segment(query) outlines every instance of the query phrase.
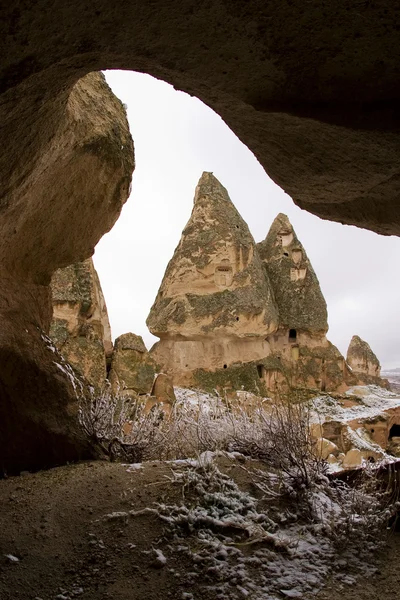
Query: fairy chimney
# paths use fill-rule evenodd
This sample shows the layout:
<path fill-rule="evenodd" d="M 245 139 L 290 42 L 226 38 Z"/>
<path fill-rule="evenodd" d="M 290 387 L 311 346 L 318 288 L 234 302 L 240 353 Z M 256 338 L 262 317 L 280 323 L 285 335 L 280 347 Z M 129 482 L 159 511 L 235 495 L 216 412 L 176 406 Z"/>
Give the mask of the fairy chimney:
<path fill-rule="evenodd" d="M 156 299 L 151 309 L 147 322 L 149 330 L 161 340 L 152 351 L 156 359 L 168 371 L 191 371 L 197 368 L 214 369 L 223 368 L 236 361 L 251 360 L 255 356 L 267 352 L 265 338 L 278 327 L 278 314 L 271 290 L 250 231 L 231 201 L 226 190 L 212 173 L 204 172 L 196 188 L 192 213 L 173 256 L 168 265 Z"/>
<path fill-rule="evenodd" d="M 372 377 L 380 377 L 380 371 L 381 367 L 378 359 L 367 342 L 363 340 L 355 334 L 351 339 L 347 353 L 347 362 L 353 371 L 363 376 Z"/>

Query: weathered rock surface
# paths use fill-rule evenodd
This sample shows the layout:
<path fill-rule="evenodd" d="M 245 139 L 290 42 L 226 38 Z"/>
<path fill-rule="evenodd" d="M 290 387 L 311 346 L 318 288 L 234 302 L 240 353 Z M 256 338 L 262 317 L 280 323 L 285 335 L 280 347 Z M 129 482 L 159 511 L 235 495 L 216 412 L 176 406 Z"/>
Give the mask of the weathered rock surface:
<path fill-rule="evenodd" d="M 399 116 L 396 107 L 400 97 L 398 5 L 388 0 L 362 5 L 347 1 L 341 3 L 251 0 L 245 3 L 215 0 L 210 4 L 199 5 L 191 0 L 158 2 L 156 12 L 152 4 L 124 0 L 114 7 L 104 0 L 94 4 L 88 0 L 71 0 L 68 12 L 61 0 L 27 7 L 19 2 L 4 5 L 1 10 L 0 31 L 2 112 L 1 116 L 3 148 L 7 148 L 0 166 L 1 197 L 29 176 L 57 128 L 70 90 L 77 80 L 90 71 L 118 68 L 148 72 L 199 98 L 214 109 L 253 152 L 269 174 L 301 206 L 323 217 L 367 227 L 383 233 L 399 233 L 398 197 L 399 191 Z M 74 255 L 70 263 L 84 258 Z M 73 237 L 72 226 L 67 237 Z"/>
<path fill-rule="evenodd" d="M 255 0 L 243 3 L 214 0 L 210 5 L 176 0 L 158 3 L 156 11 L 151 3 L 121 1 L 116 7 L 105 1 L 71 0 L 66 11 L 65 2 L 57 0 L 51 3 L 5 3 L 0 10 L 0 114 L 3 152 L 0 157 L 0 203 L 2 214 L 0 253 L 5 283 L 12 272 L 19 289 L 30 288 L 31 284 L 47 284 L 53 270 L 87 258 L 101 235 L 112 225 L 126 196 L 133 163 L 129 133 L 120 106 L 104 98 L 101 77 L 92 75 L 77 84 L 78 80 L 90 71 L 112 68 L 134 69 L 152 74 L 203 100 L 214 108 L 256 156 L 271 177 L 301 206 L 322 217 L 366 227 L 385 234 L 399 234 L 399 114 L 397 107 L 400 96 L 398 6 L 389 0 L 361 5 L 347 1 L 342 3 L 266 2 Z M 2 317 L 3 328 L 10 333 L 4 347 L 16 347 L 26 335 L 14 319 L 8 324 Z M 35 319 L 30 295 L 24 298 L 29 324 Z M 12 307 L 19 300 L 7 296 L 6 301 Z M 28 348 L 27 360 L 37 361 Z"/>
<path fill-rule="evenodd" d="M 109 379 L 115 393 L 119 388 L 123 394 L 130 394 L 134 397 L 138 394 L 148 394 L 152 391 L 154 379 L 156 372 L 156 364 L 149 354 L 141 337 L 131 333 L 121 335 L 115 341 L 114 349 L 111 360 L 111 368 L 109 374 Z"/>
<path fill-rule="evenodd" d="M 56 271 L 53 276 L 51 283 L 53 310 L 53 317 L 49 334 L 66 360 L 76 368 L 89 382 L 97 387 L 101 387 L 107 375 L 107 359 L 110 360 L 113 348 L 110 325 L 106 306 L 99 279 L 91 258 L 81 263 L 77 263 Z"/>
<path fill-rule="evenodd" d="M 226 190 L 211 173 L 203 173 L 196 188 L 193 210 L 174 255 L 168 265 L 156 299 L 146 323 L 152 333 L 161 337 L 175 335 L 190 337 L 209 334 L 221 336 L 232 334 L 236 336 L 265 335 L 276 329 L 278 317 L 276 307 L 256 249 L 254 240 L 247 226 L 232 203 Z"/>
<path fill-rule="evenodd" d="M 28 121 L 37 138 L 19 139 L 20 149 L 9 146 L 7 160 L 13 177 L 2 182 L 2 186 L 1 292 L 0 313 L 2 324 L 0 337 L 0 464 L 5 471 L 12 472 L 43 467 L 92 456 L 93 452 L 84 436 L 78 421 L 79 399 L 68 374 L 57 366 L 56 354 L 45 344 L 42 334 L 49 331 L 51 316 L 50 276 L 56 268 L 84 259 L 92 253 L 95 243 L 114 223 L 127 197 L 133 164 L 133 147 L 123 106 L 113 95 L 100 74 L 90 74 L 73 88 L 66 86 L 63 102 L 59 98 L 55 127 L 47 128 L 42 116 L 46 109 L 39 103 L 33 113 L 19 114 L 16 106 L 7 105 L 9 110 L 4 132 L 12 120 L 15 126 L 17 120 Z M 22 172 L 14 169 L 17 159 L 25 163 Z M 35 96 L 25 96 L 25 106 L 35 102 Z M 50 93 L 49 89 L 43 88 L 43 95 Z M 38 122 L 43 129 L 38 134 Z"/>
<path fill-rule="evenodd" d="M 354 372 L 369 377 L 379 377 L 381 367 L 378 359 L 367 342 L 363 340 L 355 334 L 351 339 L 347 353 L 347 362 Z"/>
<path fill-rule="evenodd" d="M 279 330 L 269 337 L 272 352 L 281 357 L 281 368 L 286 370 L 287 376 L 292 386 L 328 390 L 344 390 L 349 383 L 356 384 L 358 379 L 353 376 L 347 367 L 344 358 L 336 347 L 327 340 L 326 335 L 328 328 L 326 303 L 320 288 L 319 282 L 304 248 L 287 216 L 280 213 L 273 222 L 265 240 L 256 245 L 271 285 L 279 313 Z"/>
<path fill-rule="evenodd" d="M 287 216 L 281 213 L 275 218 L 265 240 L 257 245 L 257 249 L 267 271 L 269 278 L 279 310 L 279 324 L 287 329 L 305 330 L 311 333 L 324 334 L 328 329 L 326 303 L 320 288 L 319 282 L 303 246 L 299 240 Z"/>
<path fill-rule="evenodd" d="M 203 173 L 196 189 L 192 214 L 173 256 L 168 265 L 156 299 L 147 320 L 148 328 L 162 340 L 151 350 L 154 358 L 169 373 L 184 375 L 198 369 L 223 369 L 236 362 L 248 362 L 268 353 L 268 344 L 264 338 L 278 327 L 277 309 L 251 233 L 229 198 L 227 191 L 211 173 Z"/>

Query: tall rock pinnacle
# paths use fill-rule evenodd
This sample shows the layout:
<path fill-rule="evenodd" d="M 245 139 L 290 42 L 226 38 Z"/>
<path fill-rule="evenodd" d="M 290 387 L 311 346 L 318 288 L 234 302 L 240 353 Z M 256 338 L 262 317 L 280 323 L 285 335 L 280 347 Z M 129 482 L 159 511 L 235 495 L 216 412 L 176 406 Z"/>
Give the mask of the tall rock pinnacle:
<path fill-rule="evenodd" d="M 375 377 L 380 377 L 380 363 L 378 359 L 367 342 L 363 340 L 358 336 L 354 335 L 351 340 L 347 353 L 347 362 L 354 372 L 361 375 Z"/>
<path fill-rule="evenodd" d="M 169 263 L 157 296 L 147 321 L 150 331 L 161 338 L 177 335 L 192 338 L 199 335 L 233 335 L 241 337 L 266 335 L 277 329 L 278 317 L 276 306 L 250 231 L 231 201 L 226 190 L 212 174 L 204 172 L 196 188 L 193 210 L 173 257 Z"/>
<path fill-rule="evenodd" d="M 306 331 L 310 333 L 325 333 L 328 329 L 326 303 L 321 291 L 319 282 L 305 251 L 296 234 L 287 216 L 281 213 L 275 218 L 265 240 L 257 245 L 260 256 L 266 268 L 278 308 L 280 325 L 289 329 Z"/>

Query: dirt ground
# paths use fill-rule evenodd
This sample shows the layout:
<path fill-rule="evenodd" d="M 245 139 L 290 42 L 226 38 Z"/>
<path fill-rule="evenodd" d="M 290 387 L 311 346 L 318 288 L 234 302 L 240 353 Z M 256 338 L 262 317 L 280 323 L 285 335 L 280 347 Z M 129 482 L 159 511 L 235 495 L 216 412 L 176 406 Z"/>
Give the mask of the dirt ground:
<path fill-rule="evenodd" d="M 0 600 L 63 600 L 77 598 L 84 600 L 150 600 L 195 598 L 195 600 L 211 600 L 212 596 L 186 583 L 185 573 L 193 567 L 185 557 L 170 551 L 172 540 L 165 532 L 159 517 L 148 513 L 128 519 L 115 513 L 143 509 L 155 503 L 175 503 L 181 498 L 182 488 L 171 483 L 172 466 L 165 463 L 144 463 L 143 468 L 128 471 L 127 466 L 102 462 L 91 462 L 62 467 L 34 474 L 27 474 L 0 481 Z M 353 586 L 340 587 L 336 584 L 330 584 L 315 597 L 319 600 L 375 600 L 384 594 L 388 597 L 399 598 L 400 576 L 398 561 L 400 554 L 400 536 L 394 533 L 389 539 L 387 547 L 377 558 L 377 572 L 369 579 L 364 579 Z M 234 479 L 245 487 L 251 486 L 239 464 L 231 464 L 229 468 Z M 158 558 L 155 548 L 160 549 L 168 559 L 165 565 Z"/>

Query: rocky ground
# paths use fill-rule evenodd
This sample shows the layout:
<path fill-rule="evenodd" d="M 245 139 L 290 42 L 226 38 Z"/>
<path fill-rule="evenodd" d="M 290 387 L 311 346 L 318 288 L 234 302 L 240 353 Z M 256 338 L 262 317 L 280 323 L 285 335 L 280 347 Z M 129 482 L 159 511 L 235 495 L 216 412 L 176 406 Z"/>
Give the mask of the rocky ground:
<path fill-rule="evenodd" d="M 382 586 L 390 597 L 395 598 L 399 587 L 398 554 L 400 550 L 400 535 L 391 535 L 385 548 L 367 559 L 363 570 L 329 555 L 325 561 L 322 553 L 304 528 L 295 546 L 289 547 L 277 530 L 271 535 L 265 533 L 278 521 L 278 513 L 262 499 L 253 475 L 261 464 L 238 457 L 218 458 L 218 467 L 225 478 L 224 490 L 206 498 L 207 490 L 213 494 L 213 480 L 209 479 L 205 489 L 200 489 L 202 482 L 196 479 L 196 465 L 181 461 L 172 463 L 152 462 L 132 466 L 102 462 L 93 462 L 71 465 L 33 474 L 25 474 L 0 481 L 0 599 L 5 600 L 63 600 L 77 598 L 85 600 L 158 600 L 166 598 L 181 600 L 208 600 L 220 598 L 249 598 L 255 600 L 270 600 L 278 598 L 312 598 L 321 584 L 328 586 L 317 595 L 318 600 L 374 600 L 381 595 Z M 282 582 L 272 587 L 251 587 L 251 580 L 257 581 L 260 572 L 268 567 L 266 582 Z M 212 538 L 200 532 L 199 522 L 218 533 Z M 196 504 L 193 491 L 207 500 L 200 510 Z M 193 507 L 190 520 L 182 509 L 181 505 Z M 328 565 L 336 561 L 334 576 L 330 575 Z M 206 503 L 213 504 L 213 512 L 205 511 Z M 266 511 L 272 518 L 265 522 Z M 230 505 L 221 512 L 223 503 Z"/>

